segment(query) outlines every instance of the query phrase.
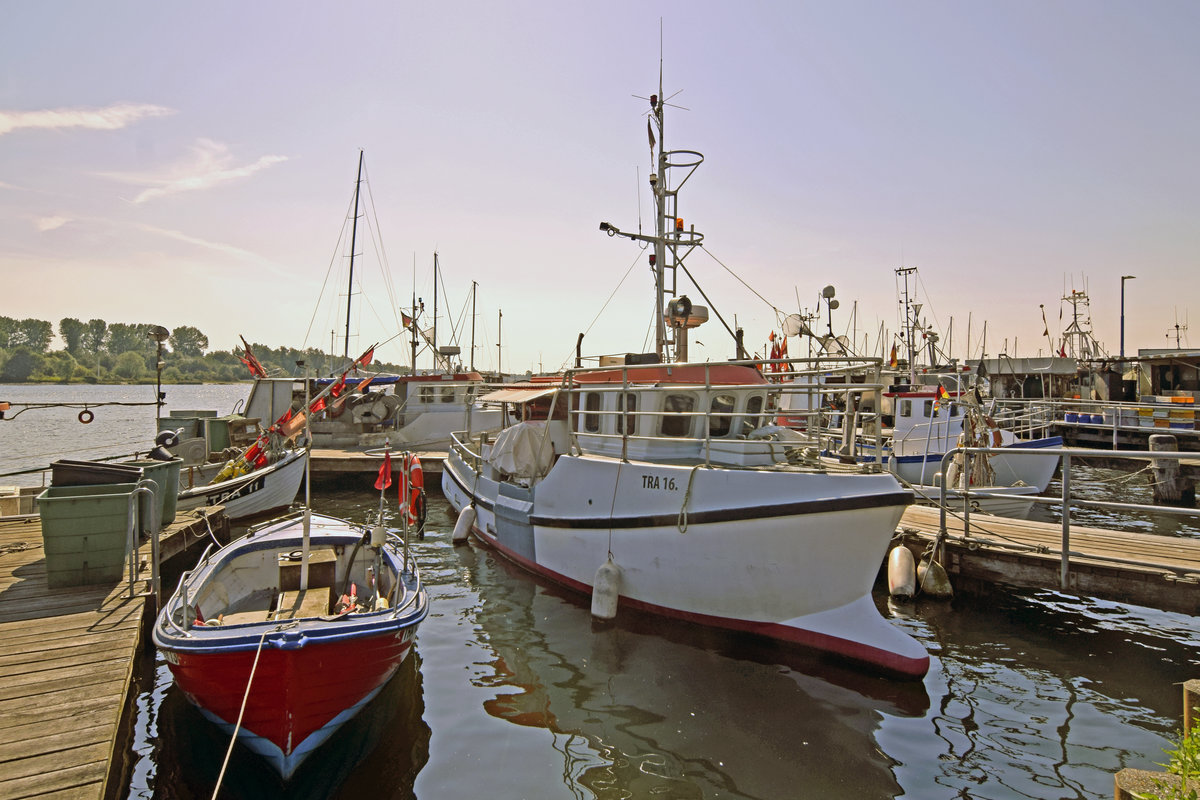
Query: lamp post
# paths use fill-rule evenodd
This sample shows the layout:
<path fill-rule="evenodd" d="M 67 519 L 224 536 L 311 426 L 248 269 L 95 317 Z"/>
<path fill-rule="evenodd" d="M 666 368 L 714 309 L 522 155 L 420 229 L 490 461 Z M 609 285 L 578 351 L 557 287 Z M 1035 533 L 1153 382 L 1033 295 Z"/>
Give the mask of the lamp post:
<path fill-rule="evenodd" d="M 1135 279 L 1137 276 L 1127 275 L 1121 276 L 1121 299 L 1120 322 L 1120 356 L 1123 361 L 1125 354 L 1124 335 L 1125 317 L 1125 282 L 1130 279 Z"/>

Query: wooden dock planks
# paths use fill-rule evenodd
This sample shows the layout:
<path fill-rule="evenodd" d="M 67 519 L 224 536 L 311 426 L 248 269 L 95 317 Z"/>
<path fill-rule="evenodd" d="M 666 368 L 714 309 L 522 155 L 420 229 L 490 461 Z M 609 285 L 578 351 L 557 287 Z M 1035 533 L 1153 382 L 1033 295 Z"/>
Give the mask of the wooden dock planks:
<path fill-rule="evenodd" d="M 1071 525 L 1069 542 L 1070 558 L 1067 592 L 1195 615 L 1200 614 L 1200 540 L 1150 534 L 1108 530 Z M 948 513 L 946 549 L 943 565 L 952 577 L 987 584 L 1002 583 L 1019 587 L 1061 590 L 1062 524 L 971 514 L 970 537 L 963 537 L 963 519 Z M 914 505 L 907 508 L 899 528 L 917 556 L 936 539 L 939 528 L 938 508 Z"/>
<path fill-rule="evenodd" d="M 144 597 L 126 599 L 127 582 L 52 590 L 47 586 L 40 518 L 31 517 L 0 518 L 0 798 L 80 798 L 105 800 L 123 795 L 129 730 L 133 718 L 148 605 Z M 221 508 L 207 510 L 208 522 L 196 513 L 184 515 L 164 532 L 165 550 L 174 551 L 209 534 L 210 528 L 227 540 L 229 527 Z M 140 549 L 141 579 L 148 577 L 149 544 Z"/>

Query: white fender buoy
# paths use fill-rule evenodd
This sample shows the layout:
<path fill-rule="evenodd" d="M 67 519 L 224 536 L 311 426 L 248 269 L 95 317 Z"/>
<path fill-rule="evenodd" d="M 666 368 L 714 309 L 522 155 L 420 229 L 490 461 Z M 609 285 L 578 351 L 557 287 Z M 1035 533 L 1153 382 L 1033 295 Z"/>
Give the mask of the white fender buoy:
<path fill-rule="evenodd" d="M 601 620 L 610 620 L 616 617 L 620 587 L 620 570 L 610 555 L 605 563 L 601 565 L 597 571 L 593 582 L 591 612 L 592 616 Z"/>
<path fill-rule="evenodd" d="M 901 543 L 895 547 L 889 552 L 887 573 L 890 596 L 894 598 L 910 599 L 916 594 L 916 567 L 914 557 L 910 549 Z"/>
<path fill-rule="evenodd" d="M 476 518 L 476 512 L 474 506 L 468 505 L 459 513 L 452 535 L 452 543 L 456 545 L 466 543 Z"/>
<path fill-rule="evenodd" d="M 921 593 L 937 598 L 949 598 L 953 596 L 953 590 L 944 567 L 939 563 L 927 557 L 923 559 L 917 569 L 917 581 Z"/>

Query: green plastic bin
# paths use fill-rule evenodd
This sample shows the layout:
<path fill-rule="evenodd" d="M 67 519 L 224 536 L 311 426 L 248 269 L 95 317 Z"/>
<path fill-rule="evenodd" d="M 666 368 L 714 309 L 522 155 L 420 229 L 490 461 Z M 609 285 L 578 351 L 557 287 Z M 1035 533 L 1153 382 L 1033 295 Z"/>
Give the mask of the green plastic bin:
<path fill-rule="evenodd" d="M 37 497 L 38 511 L 41 518 L 48 584 L 50 589 L 118 581 L 123 577 L 128 547 L 130 497 L 136 489 L 136 483 L 49 487 Z"/>
<path fill-rule="evenodd" d="M 176 516 L 180 470 L 183 458 L 175 457 L 169 461 L 151 459 L 135 460 L 119 462 L 121 465 L 141 468 L 143 478 L 154 481 L 157 487 L 155 499 L 161 526 L 165 526 L 173 522 Z M 149 534 L 152 523 L 150 499 L 144 495 L 140 500 L 140 532 Z"/>

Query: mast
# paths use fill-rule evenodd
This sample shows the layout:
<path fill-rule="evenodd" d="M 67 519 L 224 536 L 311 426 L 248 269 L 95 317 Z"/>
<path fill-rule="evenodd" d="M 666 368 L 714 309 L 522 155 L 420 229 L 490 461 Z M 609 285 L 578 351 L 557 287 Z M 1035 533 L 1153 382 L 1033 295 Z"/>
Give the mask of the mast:
<path fill-rule="evenodd" d="M 433 368 L 438 369 L 438 251 L 433 251 L 433 340 L 430 344 L 433 349 Z"/>
<path fill-rule="evenodd" d="M 475 345 L 476 298 L 477 286 L 477 282 L 472 280 L 472 310 L 471 341 L 470 368 L 471 373 L 475 371 L 474 359 Z"/>
<path fill-rule="evenodd" d="M 363 160 L 363 150 L 360 151 L 354 198 L 354 213 L 353 217 L 349 274 L 347 297 L 346 328 L 344 346 L 344 358 L 349 358 L 349 346 L 351 319 L 351 303 L 353 291 L 353 277 L 354 259 L 356 244 L 356 235 L 357 221 L 359 214 L 359 206 L 361 179 Z"/>
<path fill-rule="evenodd" d="M 600 223 L 600 231 L 653 245 L 648 259 L 654 275 L 656 299 L 655 306 L 656 353 L 659 362 L 687 360 L 687 331 L 708 319 L 708 308 L 693 305 L 687 297 L 676 297 L 679 269 L 687 255 L 703 242 L 703 234 L 692 229 L 685 229 L 684 221 L 678 214 L 678 192 L 703 161 L 703 155 L 694 150 L 667 150 L 665 146 L 662 64 L 660 57 L 659 93 L 649 96 L 651 109 L 647 124 L 652 157 L 657 144 L 658 151 L 649 180 L 655 200 L 655 231 L 653 235 L 624 232 L 607 222 Z M 673 189 L 669 188 L 668 172 L 673 168 L 685 169 L 686 173 Z"/>

